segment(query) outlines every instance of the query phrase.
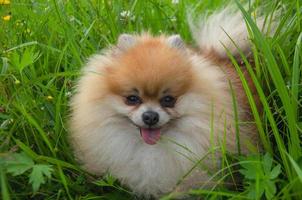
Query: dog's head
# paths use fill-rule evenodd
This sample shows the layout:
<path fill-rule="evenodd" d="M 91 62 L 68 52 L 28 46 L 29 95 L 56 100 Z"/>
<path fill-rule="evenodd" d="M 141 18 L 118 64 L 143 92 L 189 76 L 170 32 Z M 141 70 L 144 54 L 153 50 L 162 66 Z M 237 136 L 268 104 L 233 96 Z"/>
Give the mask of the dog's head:
<path fill-rule="evenodd" d="M 167 37 L 163 37 L 153 38 L 147 35 L 140 36 L 124 35 L 120 35 L 112 64 L 105 69 L 105 78 L 108 91 L 108 94 L 115 98 L 114 105 L 116 112 L 126 117 L 131 123 L 139 128 L 141 136 L 147 144 L 155 144 L 159 139 L 161 135 L 161 130 L 167 127 L 172 121 L 182 117 L 182 100 L 187 93 L 192 89 L 192 84 L 194 80 L 194 74 L 192 70 L 191 63 L 187 55 L 188 51 L 185 47 L 181 39 L 178 35 Z"/>

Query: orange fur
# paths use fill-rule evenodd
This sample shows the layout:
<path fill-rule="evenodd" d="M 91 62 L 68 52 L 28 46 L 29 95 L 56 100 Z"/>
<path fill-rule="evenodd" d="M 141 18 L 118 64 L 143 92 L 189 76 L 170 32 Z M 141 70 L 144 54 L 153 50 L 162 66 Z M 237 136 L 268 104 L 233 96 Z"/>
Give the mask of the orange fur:
<path fill-rule="evenodd" d="M 221 67 L 221 70 L 225 73 L 226 77 L 231 83 L 235 93 L 236 99 L 239 105 L 246 111 L 242 117 L 247 120 L 253 120 L 252 115 L 246 94 L 239 76 L 238 73 L 229 58 L 221 58 L 215 51 L 211 50 L 211 51 L 202 52 L 202 56 L 203 55 L 217 65 Z M 259 109 L 260 107 L 260 101 L 254 84 L 242 60 L 241 62 L 239 57 L 238 59 L 237 57 L 238 62 L 246 80 L 251 91 L 256 104 Z M 253 65 L 253 62 L 250 58 L 249 63 Z"/>
<path fill-rule="evenodd" d="M 189 61 L 184 57 L 183 58 L 182 53 L 175 49 L 169 48 L 158 39 L 152 38 L 136 46 L 121 56 L 116 59 L 112 66 L 109 66 L 106 71 L 107 74 L 106 79 L 106 83 L 110 92 L 121 96 L 125 96 L 133 91 L 134 88 L 141 92 L 140 96 L 144 99 L 150 99 L 152 100 L 160 98 L 163 93 L 167 92 L 172 95 L 177 97 L 183 95 L 191 87 L 194 76 L 191 69 Z"/>

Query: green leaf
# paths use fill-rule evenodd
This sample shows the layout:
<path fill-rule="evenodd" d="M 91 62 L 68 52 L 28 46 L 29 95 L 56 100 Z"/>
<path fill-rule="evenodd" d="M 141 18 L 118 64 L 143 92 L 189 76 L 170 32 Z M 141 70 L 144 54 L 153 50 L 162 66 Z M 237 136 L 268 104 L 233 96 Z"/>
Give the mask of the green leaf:
<path fill-rule="evenodd" d="M 14 67 L 19 70 L 20 57 L 18 53 L 16 51 L 12 53 L 10 59 L 9 60 L 13 67 Z"/>
<path fill-rule="evenodd" d="M 29 183 L 31 183 L 34 192 L 38 191 L 39 187 L 40 189 L 41 184 L 44 184 L 46 182 L 46 178 L 50 178 L 51 177 L 51 173 L 53 170 L 51 166 L 50 165 L 38 164 L 39 165 L 34 165 L 33 169 L 29 177 Z"/>
<path fill-rule="evenodd" d="M 245 176 L 245 182 L 248 186 L 246 189 L 248 197 L 252 199 L 260 199 L 265 194 L 266 199 L 270 199 L 274 197 L 276 190 L 275 180 L 281 172 L 281 165 L 279 164 L 276 166 L 273 165 L 273 160 L 272 156 L 268 153 L 261 157 L 249 156 L 242 159 L 240 164 L 243 168 L 238 171 Z M 272 166 L 274 168 L 271 170 Z"/>
<path fill-rule="evenodd" d="M 2 169 L 6 168 L 6 160 L 2 157 L 0 157 L 0 169 Z"/>
<path fill-rule="evenodd" d="M 1 164 L 0 166 L 0 181 L 1 195 L 0 197 L 4 200 L 10 200 L 10 196 L 8 186 L 7 180 L 5 172 L 1 166 Z M 1 163 L 2 164 L 1 162 L 0 165 Z"/>
<path fill-rule="evenodd" d="M 12 155 L 12 158 L 6 161 L 7 168 L 7 172 L 11 173 L 14 177 L 15 176 L 22 174 L 33 167 L 34 165 L 34 161 L 28 156 L 23 152 L 21 153 L 16 153 Z"/>
<path fill-rule="evenodd" d="M 298 162 L 294 162 L 296 161 L 291 157 L 291 155 L 286 152 L 287 155 L 291 163 L 297 174 L 299 179 L 300 179 L 300 182 L 302 182 L 302 168 L 296 163 Z"/>
<path fill-rule="evenodd" d="M 274 167 L 270 173 L 270 179 L 274 179 L 278 177 L 281 172 L 281 166 L 279 163 L 278 165 Z"/>
<path fill-rule="evenodd" d="M 19 52 L 14 52 L 11 57 L 10 59 L 10 63 L 16 68 L 18 69 L 20 73 L 24 70 L 24 68 L 34 63 L 40 57 L 40 53 L 34 51 L 34 48 L 26 48 L 22 54 L 22 58 L 18 53 Z"/>
<path fill-rule="evenodd" d="M 264 173 L 266 174 L 270 174 L 270 171 L 272 167 L 273 159 L 269 153 L 266 153 L 264 157 L 263 158 L 263 165 Z"/>
<path fill-rule="evenodd" d="M 243 158 L 243 159 L 240 163 L 240 165 L 244 168 L 239 170 L 240 173 L 245 176 L 246 179 L 253 180 L 255 180 L 260 177 L 258 176 L 263 176 L 262 173 L 262 169 L 261 165 L 260 158 L 255 156 L 248 156 L 247 158 Z"/>
<path fill-rule="evenodd" d="M 274 182 L 270 181 L 266 181 L 265 183 L 264 181 L 265 193 L 266 199 L 271 199 L 273 198 L 275 193 L 276 193 L 276 187 Z"/>
<path fill-rule="evenodd" d="M 114 187 L 116 180 L 117 179 L 109 174 L 107 174 L 104 178 L 95 182 L 98 186 L 102 186 L 103 187 L 105 186 Z"/>
<path fill-rule="evenodd" d="M 19 68 L 21 72 L 23 69 L 31 64 L 32 64 L 38 59 L 40 54 L 38 53 L 40 52 L 34 52 L 34 51 L 33 47 L 32 49 L 26 49 L 23 54 L 23 55 L 19 64 Z"/>
<path fill-rule="evenodd" d="M 246 179 L 255 180 L 256 178 L 256 169 L 254 170 L 246 170 L 243 169 L 239 170 L 240 173 L 245 176 Z"/>
<path fill-rule="evenodd" d="M 104 187 L 112 187 L 122 192 L 124 192 L 128 194 L 131 194 L 131 192 L 125 189 L 117 184 L 115 183 L 117 183 L 117 179 L 111 175 L 109 174 L 108 174 L 102 179 L 94 182 L 94 183 L 99 186 Z"/>
<path fill-rule="evenodd" d="M 298 167 L 299 166 L 302 170 L 302 156 L 300 156 L 297 160 Z"/>
<path fill-rule="evenodd" d="M 264 187 L 260 187 L 258 192 L 256 192 L 256 186 L 253 182 L 253 184 L 249 185 L 248 189 L 247 187 L 248 195 L 247 194 L 248 198 L 253 199 L 258 199 L 263 195 L 264 191 Z"/>

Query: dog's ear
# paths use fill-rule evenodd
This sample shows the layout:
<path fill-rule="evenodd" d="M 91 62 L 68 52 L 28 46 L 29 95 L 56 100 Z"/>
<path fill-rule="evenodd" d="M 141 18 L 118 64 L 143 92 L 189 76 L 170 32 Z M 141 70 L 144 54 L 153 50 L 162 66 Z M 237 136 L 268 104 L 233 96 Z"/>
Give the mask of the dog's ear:
<path fill-rule="evenodd" d="M 181 35 L 176 34 L 178 35 L 173 35 L 169 37 L 168 36 L 167 42 L 170 47 L 175 48 L 182 50 L 185 48 L 185 45 L 183 41 L 180 36 Z"/>
<path fill-rule="evenodd" d="M 118 39 L 117 46 L 120 50 L 126 50 L 134 46 L 137 42 L 136 37 L 132 35 L 128 34 L 121 34 Z"/>

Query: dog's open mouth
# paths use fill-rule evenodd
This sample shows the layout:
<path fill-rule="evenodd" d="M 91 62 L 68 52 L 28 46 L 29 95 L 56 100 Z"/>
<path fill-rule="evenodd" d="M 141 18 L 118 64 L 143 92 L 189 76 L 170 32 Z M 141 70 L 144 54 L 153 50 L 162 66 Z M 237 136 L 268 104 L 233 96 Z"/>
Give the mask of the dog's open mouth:
<path fill-rule="evenodd" d="M 140 128 L 140 133 L 144 142 L 150 145 L 152 145 L 156 144 L 158 140 L 159 140 L 161 136 L 161 132 L 160 128 Z"/>

